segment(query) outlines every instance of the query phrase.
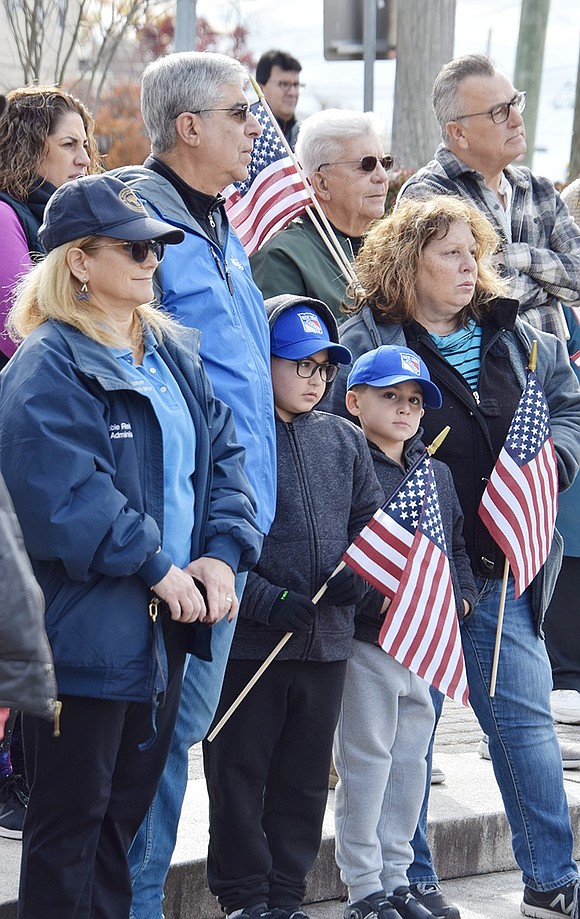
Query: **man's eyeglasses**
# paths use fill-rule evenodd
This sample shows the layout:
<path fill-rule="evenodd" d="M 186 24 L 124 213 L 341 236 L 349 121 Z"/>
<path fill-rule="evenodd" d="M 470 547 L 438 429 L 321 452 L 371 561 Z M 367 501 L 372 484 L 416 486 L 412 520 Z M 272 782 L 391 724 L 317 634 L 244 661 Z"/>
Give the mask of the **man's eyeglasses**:
<path fill-rule="evenodd" d="M 154 254 L 158 263 L 162 261 L 166 250 L 166 243 L 161 240 L 141 240 L 137 241 L 127 241 L 116 243 L 97 245 L 91 247 L 87 247 L 87 251 L 108 248 L 124 248 L 130 256 L 136 263 L 141 264 L 146 260 L 150 252 Z"/>
<path fill-rule="evenodd" d="M 364 172 L 369 173 L 373 172 L 379 163 L 387 172 L 392 168 L 394 163 L 394 159 L 391 155 L 386 155 L 382 157 L 378 157 L 373 155 L 366 155 L 359 160 L 345 161 L 339 161 L 332 163 L 323 163 L 318 166 L 318 170 L 322 169 L 323 167 L 342 164 L 351 164 L 356 163 L 358 167 Z"/>
<path fill-rule="evenodd" d="M 207 113 L 224 111 L 228 113 L 233 117 L 237 119 L 241 122 L 246 122 L 250 109 L 250 105 L 245 103 L 225 108 L 208 108 L 194 111 L 190 114 L 195 114 L 199 115 Z"/>
<path fill-rule="evenodd" d="M 280 80 L 275 81 L 268 81 L 270 82 L 274 82 L 274 85 L 277 85 L 282 91 L 287 92 L 293 89 L 297 91 L 305 88 L 306 84 L 301 82 L 296 81 Z"/>
<path fill-rule="evenodd" d="M 302 378 L 311 378 L 318 371 L 323 382 L 328 383 L 334 380 L 338 372 L 338 366 L 329 362 L 319 363 L 311 359 L 295 360 L 297 375 Z"/>
<path fill-rule="evenodd" d="M 522 91 L 517 93 L 509 102 L 498 104 L 488 111 L 468 114 L 458 116 L 453 120 L 457 121 L 465 118 L 488 115 L 495 124 L 500 124 L 506 122 L 509 118 L 511 106 L 514 107 L 520 114 L 524 112 L 526 105 L 526 92 Z"/>

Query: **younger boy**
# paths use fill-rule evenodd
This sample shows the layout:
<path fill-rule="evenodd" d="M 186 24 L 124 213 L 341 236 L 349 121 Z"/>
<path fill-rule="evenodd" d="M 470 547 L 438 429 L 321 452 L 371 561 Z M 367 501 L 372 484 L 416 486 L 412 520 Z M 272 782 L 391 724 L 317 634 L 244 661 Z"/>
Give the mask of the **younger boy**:
<path fill-rule="evenodd" d="M 372 588 L 356 607 L 354 652 L 347 665 L 341 711 L 335 737 L 334 760 L 339 777 L 335 800 L 336 858 L 349 894 L 349 903 L 344 912 L 345 919 L 430 919 L 434 916 L 458 919 L 459 911 L 441 900 L 433 912 L 417 900 L 409 890 L 406 871 L 413 858 L 411 844 L 425 791 L 426 755 L 434 724 L 434 712 L 428 684 L 378 647 L 378 635 L 390 600 Z M 346 406 L 361 424 L 386 501 L 424 450 L 419 426 L 425 405 L 439 409 L 442 398 L 421 358 L 406 347 L 382 346 L 359 357 L 348 376 Z M 463 518 L 449 469 L 444 463 L 432 460 L 459 616 L 465 616 L 475 601 L 475 587 L 462 536 Z"/>
<path fill-rule="evenodd" d="M 338 343 L 338 326 L 329 308 L 319 301 L 286 295 L 265 301 L 271 329 L 271 361 L 276 419 L 278 482 L 276 515 L 255 570 L 249 572 L 217 714 L 217 722 L 287 631 L 294 633 L 212 742 L 204 742 L 204 762 L 210 802 L 210 837 L 207 867 L 209 887 L 228 916 L 243 919 L 309 919 L 301 908 L 309 871 L 319 850 L 327 793 L 328 771 L 346 664 L 352 648 L 355 605 L 369 586 L 347 567 L 330 579 L 327 591 L 316 605 L 310 601 L 338 565 L 344 551 L 380 505 L 382 494 L 362 432 L 349 421 L 314 410 L 337 373 L 337 363 L 351 363 L 350 351 Z"/>

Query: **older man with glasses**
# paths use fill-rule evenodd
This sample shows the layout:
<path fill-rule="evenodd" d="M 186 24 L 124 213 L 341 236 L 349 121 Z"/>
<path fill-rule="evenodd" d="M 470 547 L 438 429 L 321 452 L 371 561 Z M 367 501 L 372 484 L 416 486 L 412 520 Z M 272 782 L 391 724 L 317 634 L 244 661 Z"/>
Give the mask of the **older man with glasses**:
<path fill-rule="evenodd" d="M 152 150 L 143 166 L 127 166 L 117 173 L 135 191 L 151 214 L 183 230 L 186 238 L 167 255 L 154 279 L 161 306 L 186 326 L 201 330 L 200 353 L 216 393 L 233 411 L 238 440 L 246 449 L 245 471 L 256 495 L 259 527 L 266 533 L 273 518 L 276 493 L 276 452 L 270 366 L 269 329 L 262 297 L 253 280 L 242 244 L 228 224 L 221 190 L 232 182 L 246 180 L 253 143 L 262 131 L 250 108 L 244 91 L 248 75 L 240 63 L 219 53 L 184 52 L 167 55 L 148 65 L 142 77 L 141 107 Z M 180 708 L 167 764 L 155 799 L 128 855 L 134 883 L 130 919 L 162 919 L 163 888 L 175 843 L 180 814 L 187 783 L 189 746 L 204 739 L 216 709 L 235 625 L 225 617 L 212 626 L 211 662 L 189 655 L 183 679 Z M 195 575 L 212 595 L 220 560 L 204 556 Z M 236 596 L 227 597 L 235 614 L 246 576 L 236 576 Z"/>
<path fill-rule="evenodd" d="M 466 198 L 486 215 L 500 235 L 502 243 L 496 257 L 501 273 L 509 279 L 509 294 L 520 303 L 519 308 L 528 322 L 565 340 L 567 335 L 562 305 L 580 299 L 580 232 L 550 180 L 535 175 L 526 167 L 511 165 L 525 156 L 527 148 L 523 114 L 526 102 L 526 93 L 515 89 L 510 80 L 499 71 L 488 57 L 481 53 L 457 58 L 444 65 L 433 84 L 432 101 L 443 139 L 432 160 L 409 179 L 400 192 L 400 197 L 442 193 L 458 194 Z"/>
<path fill-rule="evenodd" d="M 296 146 L 296 154 L 311 184 L 318 202 L 334 231 L 337 246 L 341 249 L 348 264 L 353 261 L 371 224 L 383 215 L 388 187 L 388 173 L 394 162 L 390 155 L 385 155 L 374 114 L 355 111 L 328 109 L 309 116 L 301 125 Z M 330 252 L 309 216 L 305 213 L 272 237 L 251 259 L 253 275 L 265 298 L 290 293 L 321 300 L 330 307 L 339 323 L 345 318 L 340 305 L 345 300 L 348 278 Z"/>

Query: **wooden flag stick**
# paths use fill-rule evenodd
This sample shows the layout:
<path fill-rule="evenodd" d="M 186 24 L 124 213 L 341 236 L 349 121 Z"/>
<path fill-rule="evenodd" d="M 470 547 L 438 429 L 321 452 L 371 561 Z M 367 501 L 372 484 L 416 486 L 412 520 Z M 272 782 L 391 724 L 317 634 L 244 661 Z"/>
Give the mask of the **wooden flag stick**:
<path fill-rule="evenodd" d="M 328 248 L 332 247 L 332 255 L 345 276 L 347 281 L 357 283 L 357 278 L 351 264 L 339 243 L 335 233 L 318 200 L 314 194 L 311 186 L 295 154 L 282 131 L 259 85 L 250 73 L 249 78 L 255 93 L 267 113 L 272 125 L 297 171 L 305 189 L 311 198 L 312 206 L 307 206 L 307 210 L 312 219 L 312 207 L 315 209 L 327 233 L 325 233 L 320 224 L 313 220 L 315 227 Z"/>
<path fill-rule="evenodd" d="M 210 733 L 207 738 L 208 742 L 212 742 L 222 728 L 269 666 L 292 636 L 294 632 L 287 632 L 278 643 L 228 709 L 215 727 Z M 328 580 L 345 567 L 345 562 L 341 561 L 313 598 L 312 603 L 316 604 L 321 598 L 326 590 Z"/>
<path fill-rule="evenodd" d="M 495 644 L 489 695 L 492 699 L 495 694 L 502 631 L 505 605 L 510 566 L 507 557 L 505 559 L 502 586 L 496 631 L 496 640 Z"/>

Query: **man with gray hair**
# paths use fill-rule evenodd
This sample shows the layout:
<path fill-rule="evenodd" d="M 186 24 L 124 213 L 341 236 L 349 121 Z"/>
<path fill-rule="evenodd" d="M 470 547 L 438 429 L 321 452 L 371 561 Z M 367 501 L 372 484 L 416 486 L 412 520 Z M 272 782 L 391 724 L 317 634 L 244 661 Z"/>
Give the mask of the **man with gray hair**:
<path fill-rule="evenodd" d="M 331 109 L 312 114 L 301 124 L 296 146 L 296 155 L 310 181 L 318 202 L 333 228 L 340 247 L 349 263 L 353 260 L 371 223 L 383 215 L 388 187 L 388 171 L 392 165 L 392 157 L 384 155 L 375 116 L 371 113 Z M 339 307 L 345 298 L 347 278 L 329 251 L 309 216 L 305 214 L 298 217 L 264 244 L 250 259 L 254 278 L 265 298 L 290 293 L 321 300 L 329 306 L 339 322 L 345 318 Z"/>
<path fill-rule="evenodd" d="M 276 467 L 274 416 L 270 374 L 269 329 L 262 297 L 254 283 L 243 247 L 228 223 L 221 190 L 230 183 L 246 179 L 253 143 L 262 130 L 251 112 L 244 90 L 248 75 L 240 63 L 221 54 L 188 52 L 167 55 L 148 65 L 143 75 L 141 101 L 143 118 L 151 141 L 151 154 L 142 166 L 124 167 L 115 173 L 134 189 L 152 215 L 183 230 L 186 238 L 169 252 L 156 274 L 156 289 L 161 305 L 183 324 L 201 330 L 200 352 L 217 395 L 233 409 L 238 440 L 247 449 L 245 470 L 256 495 L 260 528 L 266 533 L 274 516 Z M 134 881 L 131 919 L 162 919 L 163 887 L 172 856 L 187 779 L 189 747 L 205 737 L 217 706 L 234 627 L 233 620 L 246 577 L 237 576 L 235 597 L 224 597 L 224 617 L 212 625 L 212 662 L 189 656 L 184 675 L 181 704 L 167 764 L 155 799 L 128 855 Z M 209 598 L 219 587 L 221 561 L 205 556 L 195 576 L 203 583 Z"/>
<path fill-rule="evenodd" d="M 509 282 L 509 295 L 519 301 L 523 317 L 534 326 L 566 338 L 565 324 L 561 304 L 580 299 L 580 233 L 550 180 L 535 175 L 526 167 L 509 165 L 523 158 L 527 148 L 523 116 L 527 93 L 515 89 L 510 80 L 500 72 L 485 54 L 473 54 L 457 58 L 444 65 L 435 80 L 432 95 L 433 107 L 440 126 L 443 141 L 432 160 L 408 180 L 398 197 L 444 193 L 460 195 L 480 209 L 493 224 L 501 239 L 501 246 L 496 255 L 497 265 Z"/>

